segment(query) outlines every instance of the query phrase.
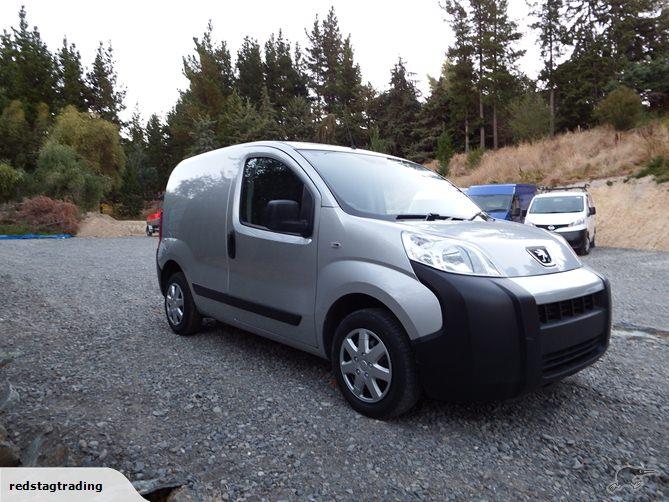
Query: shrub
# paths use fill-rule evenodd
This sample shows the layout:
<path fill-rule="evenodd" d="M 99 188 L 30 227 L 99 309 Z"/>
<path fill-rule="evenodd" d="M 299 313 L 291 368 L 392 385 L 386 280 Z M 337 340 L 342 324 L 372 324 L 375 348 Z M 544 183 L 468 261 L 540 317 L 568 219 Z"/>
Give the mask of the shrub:
<path fill-rule="evenodd" d="M 481 162 L 483 156 L 485 152 L 485 149 L 480 148 L 476 148 L 470 150 L 467 155 L 466 165 L 469 170 L 476 168 Z"/>
<path fill-rule="evenodd" d="M 439 173 L 443 176 L 449 176 L 448 168 L 451 157 L 453 156 L 455 152 L 453 147 L 450 133 L 445 129 L 438 138 L 437 143 L 436 156 L 439 161 Z"/>
<path fill-rule="evenodd" d="M 669 158 L 658 156 L 649 161 L 646 166 L 634 177 L 639 178 L 652 175 L 657 183 L 662 183 L 669 182 Z"/>
<path fill-rule="evenodd" d="M 75 204 L 68 202 L 52 199 L 42 195 L 26 199 L 21 203 L 18 210 L 15 215 L 16 223 L 32 228 L 35 233 L 63 233 L 76 234 L 79 222 L 79 209 Z"/>
<path fill-rule="evenodd" d="M 40 150 L 37 164 L 38 168 L 35 173 L 33 189 L 37 192 L 53 198 L 64 199 L 71 199 L 84 210 L 97 209 L 100 201 L 105 192 L 109 189 L 111 184 L 109 178 L 93 173 L 72 147 L 49 141 Z"/>
<path fill-rule="evenodd" d="M 0 203 L 9 201 L 16 196 L 17 189 L 23 178 L 23 173 L 13 168 L 8 163 L 0 163 Z"/>
<path fill-rule="evenodd" d="M 642 117 L 643 111 L 643 107 L 640 96 L 633 90 L 625 86 L 621 86 L 611 92 L 596 106 L 594 114 L 595 118 L 601 123 L 612 125 L 616 130 L 620 131 L 629 129 L 637 125 Z"/>

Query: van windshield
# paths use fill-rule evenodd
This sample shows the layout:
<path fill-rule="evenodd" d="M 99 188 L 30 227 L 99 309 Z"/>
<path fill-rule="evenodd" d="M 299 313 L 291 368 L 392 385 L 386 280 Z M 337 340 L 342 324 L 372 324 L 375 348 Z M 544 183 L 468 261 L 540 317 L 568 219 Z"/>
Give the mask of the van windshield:
<path fill-rule="evenodd" d="M 553 197 L 547 197 L 535 198 L 529 210 L 530 213 L 544 214 L 551 213 L 575 213 L 583 211 L 583 197 L 579 196 L 555 196 Z"/>
<path fill-rule="evenodd" d="M 307 150 L 300 150 L 301 154 L 310 162 L 333 193 L 342 209 L 351 214 L 359 216 L 392 220 L 404 215 L 423 215 L 434 214 L 457 219 L 470 219 L 480 213 L 480 208 L 451 183 L 427 168 L 415 163 L 399 159 L 354 152 Z"/>
<path fill-rule="evenodd" d="M 497 212 L 499 211 L 508 212 L 512 199 L 512 195 L 504 195 L 496 194 L 494 195 L 469 195 L 470 198 L 482 209 L 487 212 Z"/>

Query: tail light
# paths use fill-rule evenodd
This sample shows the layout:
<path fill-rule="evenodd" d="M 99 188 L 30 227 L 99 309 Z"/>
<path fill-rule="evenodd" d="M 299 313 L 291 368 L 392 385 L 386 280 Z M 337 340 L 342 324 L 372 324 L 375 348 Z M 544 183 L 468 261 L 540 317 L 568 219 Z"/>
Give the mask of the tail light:
<path fill-rule="evenodd" d="M 160 220 L 159 221 L 159 245 L 161 241 L 163 233 L 163 209 L 161 208 L 159 212 L 159 216 Z"/>

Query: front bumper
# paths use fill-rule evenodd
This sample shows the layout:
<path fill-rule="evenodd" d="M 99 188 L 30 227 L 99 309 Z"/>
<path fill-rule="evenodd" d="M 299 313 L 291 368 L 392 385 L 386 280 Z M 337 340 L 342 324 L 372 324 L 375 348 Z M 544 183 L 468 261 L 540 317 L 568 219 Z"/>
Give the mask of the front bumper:
<path fill-rule="evenodd" d="M 564 378 L 592 364 L 605 352 L 610 339 L 611 319 L 610 287 L 608 281 L 601 277 L 605 289 L 577 298 L 538 306 L 535 297 L 510 279 L 466 276 L 445 273 L 418 263 L 411 262 L 418 279 L 436 294 L 441 306 L 443 325 L 438 332 L 413 341 L 413 346 L 424 391 L 432 398 L 457 401 L 490 400 L 509 398 Z"/>
<path fill-rule="evenodd" d="M 587 233 L 587 229 L 580 229 L 582 230 L 566 231 L 555 232 L 560 235 L 574 248 L 578 248 L 582 247 L 585 242 L 586 237 Z"/>

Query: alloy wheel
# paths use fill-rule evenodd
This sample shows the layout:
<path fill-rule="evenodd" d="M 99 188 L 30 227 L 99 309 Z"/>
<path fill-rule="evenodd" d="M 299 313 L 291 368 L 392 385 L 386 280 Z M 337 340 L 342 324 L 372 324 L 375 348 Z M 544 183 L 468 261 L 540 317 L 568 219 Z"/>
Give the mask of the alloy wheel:
<path fill-rule="evenodd" d="M 375 403 L 384 398 L 389 391 L 392 377 L 392 367 L 389 353 L 385 345 L 377 335 L 370 330 L 359 328 L 348 333 L 342 343 L 339 358 L 339 363 L 343 378 L 349 390 L 360 400 L 367 403 Z"/>

